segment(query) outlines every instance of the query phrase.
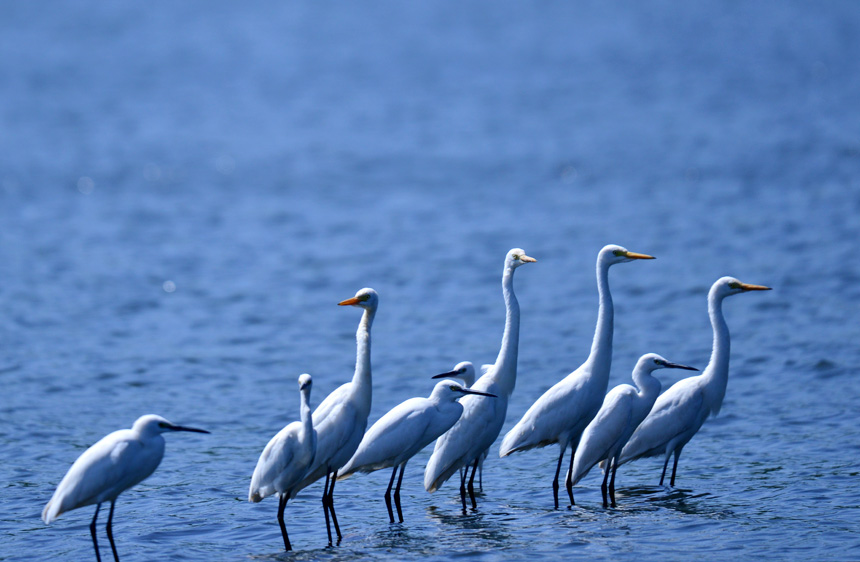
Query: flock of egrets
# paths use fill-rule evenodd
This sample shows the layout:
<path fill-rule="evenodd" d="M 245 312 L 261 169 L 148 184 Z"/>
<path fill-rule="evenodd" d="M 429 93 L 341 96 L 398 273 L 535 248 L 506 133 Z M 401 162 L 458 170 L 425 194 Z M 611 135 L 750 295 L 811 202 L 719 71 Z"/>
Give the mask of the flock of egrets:
<path fill-rule="evenodd" d="M 357 333 L 357 357 L 354 378 L 334 391 L 311 413 L 311 375 L 300 375 L 300 420 L 290 423 L 272 438 L 262 452 L 251 479 L 248 501 L 257 502 L 270 495 L 279 496 L 278 520 L 286 550 L 291 548 L 284 518 L 285 505 L 302 489 L 324 477 L 323 508 L 330 545 L 332 524 L 339 540 L 342 536 L 334 507 L 334 484 L 354 473 L 393 468 L 384 497 L 391 522 L 395 522 L 391 499 L 392 487 L 399 521 L 403 521 L 400 492 L 406 462 L 435 439 L 436 445 L 424 472 L 424 487 L 431 493 L 458 472 L 463 510 L 467 508 L 466 495 L 476 509 L 475 478 L 504 424 L 508 402 L 516 382 L 520 309 L 513 288 L 513 274 L 518 267 L 537 260 L 514 248 L 506 255 L 502 280 L 506 319 L 501 348 L 495 363 L 482 366 L 479 378 L 471 362 L 460 362 L 452 371 L 435 376 L 461 380 L 463 384 L 448 379 L 438 382 L 428 398 L 410 398 L 384 415 L 365 432 L 372 402 L 370 332 L 379 301 L 376 291 L 367 287 L 341 303 L 364 309 Z M 708 293 L 708 308 L 714 336 L 711 360 L 702 374 L 682 379 L 660 396 L 661 384 L 651 373 L 658 368 L 697 369 L 670 362 L 653 352 L 642 356 L 633 370 L 634 386 L 623 384 L 607 392 L 612 352 L 614 310 L 608 282 L 608 270 L 613 264 L 654 258 L 608 244 L 597 257 L 598 319 L 590 354 L 580 367 L 546 391 L 502 440 L 500 456 L 557 443 L 561 451 L 553 480 L 554 504 L 558 508 L 558 481 L 566 449 L 571 450 L 565 485 L 570 502 L 574 505 L 573 486 L 600 462 L 604 475 L 601 487 L 604 507 L 615 506 L 615 476 L 620 465 L 641 457 L 664 455 L 662 483 L 671 457 L 675 455 L 670 483 L 674 487 L 680 453 L 708 416 L 719 411 L 727 386 L 730 347 L 729 332 L 721 310 L 725 296 L 769 288 L 743 283 L 731 277 L 718 278 Z M 96 556 L 100 561 L 95 522 L 102 502 L 111 502 L 106 529 L 115 561 L 119 560 L 111 527 L 117 495 L 151 475 L 163 458 L 164 442 L 161 434 L 170 431 L 208 432 L 176 425 L 161 417 L 149 414 L 138 419 L 131 429 L 112 432 L 84 452 L 74 463 L 43 510 L 42 519 L 49 524 L 65 511 L 96 504 L 90 528 Z"/>

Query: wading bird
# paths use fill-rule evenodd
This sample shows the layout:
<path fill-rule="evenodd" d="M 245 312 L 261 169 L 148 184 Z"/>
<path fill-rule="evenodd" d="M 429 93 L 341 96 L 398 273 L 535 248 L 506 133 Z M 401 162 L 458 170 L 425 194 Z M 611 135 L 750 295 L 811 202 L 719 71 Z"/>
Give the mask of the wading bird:
<path fill-rule="evenodd" d="M 295 421 L 287 425 L 272 438 L 263 450 L 252 476 L 249 492 L 249 501 L 255 503 L 272 494 L 279 494 L 278 519 L 286 551 L 291 550 L 291 544 L 288 536 L 284 519 L 284 513 L 287 502 L 297 494 L 297 486 L 306 474 L 316 452 L 316 432 L 313 427 L 310 406 L 310 397 L 312 386 L 312 377 L 308 374 L 301 374 L 298 379 L 300 394 L 300 421 Z"/>
<path fill-rule="evenodd" d="M 612 507 L 616 507 L 615 492 L 615 479 L 618 466 L 617 459 L 623 447 L 635 429 L 647 415 L 660 393 L 662 383 L 651 374 L 655 369 L 672 368 L 691 370 L 699 370 L 692 367 L 669 362 L 658 354 L 650 353 L 640 357 L 633 371 L 632 377 L 636 386 L 626 384 L 618 385 L 607 394 L 599 411 L 583 432 L 580 442 L 576 450 L 571 479 L 574 485 L 587 474 L 592 467 L 605 459 L 604 476 L 601 488 L 604 508 L 608 506 L 607 494 L 611 500 Z M 611 466 L 611 481 L 609 479 Z"/>
<path fill-rule="evenodd" d="M 476 377 L 476 373 L 472 362 L 468 361 L 464 361 L 457 364 L 452 371 L 435 375 L 431 378 L 435 379 L 446 378 L 454 378 L 462 381 L 467 389 L 473 385 Z M 483 463 L 489 452 L 485 450 L 478 463 L 478 489 L 483 492 L 482 481 Z M 459 471 L 461 480 L 463 479 L 464 468 L 460 467 Z"/>
<path fill-rule="evenodd" d="M 78 457 L 59 485 L 42 513 L 42 520 L 49 525 L 63 513 L 77 508 L 95 504 L 96 510 L 90 525 L 90 529 L 97 560 L 101 561 L 96 536 L 96 521 L 102 502 L 110 501 L 110 510 L 106 527 L 107 534 L 115 561 L 119 560 L 112 532 L 112 521 L 116 499 L 122 492 L 149 477 L 158 466 L 163 458 L 165 443 L 161 434 L 170 431 L 182 431 L 204 433 L 209 431 L 175 425 L 164 418 L 156 415 L 144 415 L 136 420 L 131 429 L 118 430 L 109 434 L 90 447 Z"/>
<path fill-rule="evenodd" d="M 517 367 L 520 310 L 513 288 L 513 274 L 520 265 L 537 261 L 526 255 L 522 249 L 516 248 L 509 251 L 505 260 L 502 280 L 503 294 L 506 307 L 506 319 L 501 347 L 495 363 L 484 367 L 483 374 L 470 389 L 495 394 L 498 398 L 491 400 L 467 396 L 460 400 L 465 412 L 451 429 L 436 441 L 434 451 L 425 470 L 424 484 L 427 491 L 433 492 L 461 468 L 473 467 L 468 482 L 468 490 L 473 508 L 477 507 L 474 491 L 475 472 L 481 460 L 500 432 L 505 419 L 508 400 L 515 386 Z M 466 481 L 469 470 L 465 470 L 461 478 L 460 492 L 464 511 L 466 508 Z"/>
<path fill-rule="evenodd" d="M 571 446 L 570 467 L 573 463 L 574 454 L 582 432 L 599 410 L 608 385 L 612 353 L 614 313 L 613 303 L 609 287 L 608 272 L 611 265 L 642 259 L 655 259 L 651 256 L 632 252 L 618 245 L 607 245 L 598 252 L 596 271 L 599 300 L 598 318 L 590 354 L 582 365 L 548 390 L 529 408 L 522 418 L 503 438 L 499 456 L 504 457 L 516 452 L 558 443 L 560 450 L 556 469 L 552 484 L 555 508 L 558 508 L 558 480 L 566 447 Z M 565 480 L 567 492 L 572 506 L 574 502 L 569 466 L 568 476 Z"/>
<path fill-rule="evenodd" d="M 634 432 L 623 449 L 618 460 L 619 465 L 643 457 L 665 455 L 660 485 L 663 485 L 670 456 L 675 455 L 670 485 L 674 486 L 679 457 L 683 448 L 697 432 L 709 415 L 717 415 L 725 395 L 728 378 L 730 347 L 729 331 L 722 310 L 723 299 L 729 296 L 750 291 L 771 290 L 767 287 L 743 283 L 732 277 L 722 277 L 713 284 L 708 295 L 708 309 L 713 331 L 713 347 L 709 363 L 701 375 L 689 377 L 678 381 L 659 397 L 649 414 Z"/>
<path fill-rule="evenodd" d="M 333 493 L 338 471 L 354 454 L 365 432 L 372 399 L 371 354 L 371 326 L 377 310 L 379 300 L 376 291 L 370 288 L 363 288 L 354 297 L 340 302 L 340 306 L 353 306 L 364 309 L 356 334 L 357 349 L 355 371 L 352 381 L 342 385 L 326 397 L 313 413 L 313 426 L 317 433 L 317 445 L 314 459 L 304 479 L 297 486 L 296 493 L 324 476 L 325 482 L 322 500 L 329 542 L 332 545 L 331 524 L 333 522 L 338 540 L 342 538 L 334 508 Z"/>
<path fill-rule="evenodd" d="M 495 398 L 495 395 L 467 389 L 452 380 L 444 380 L 436 384 L 429 398 L 418 397 L 410 399 L 400 404 L 381 417 L 365 434 L 355 454 L 341 470 L 339 478 L 343 479 L 356 472 L 371 472 L 381 469 L 394 467 L 384 496 L 391 523 L 395 522 L 391 504 L 391 490 L 399 469 L 399 475 L 394 493 L 394 499 L 399 521 L 403 523 L 403 518 L 400 500 L 400 490 L 406 463 L 418 452 L 451 428 L 460 417 L 464 409 L 456 400 L 465 395 L 476 395 Z"/>

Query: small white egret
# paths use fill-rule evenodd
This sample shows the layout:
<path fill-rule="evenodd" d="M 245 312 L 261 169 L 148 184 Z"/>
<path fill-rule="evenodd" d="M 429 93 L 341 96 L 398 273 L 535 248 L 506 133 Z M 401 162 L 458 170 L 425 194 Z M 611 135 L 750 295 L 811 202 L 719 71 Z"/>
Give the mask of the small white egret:
<path fill-rule="evenodd" d="M 495 394 L 498 398 L 491 400 L 468 396 L 460 400 L 465 412 L 451 429 L 436 441 L 434 451 L 425 470 L 424 484 L 427 491 L 433 492 L 461 468 L 473 467 L 468 482 L 468 490 L 473 508 L 477 507 L 474 491 L 474 477 L 479 463 L 499 434 L 504 422 L 509 398 L 515 387 L 517 368 L 520 310 L 513 288 L 513 276 L 516 269 L 526 263 L 536 262 L 534 258 L 527 256 L 522 249 L 516 248 L 509 251 L 505 259 L 502 281 L 503 295 L 506 307 L 506 321 L 500 350 L 495 363 L 482 367 L 483 375 L 471 386 L 473 390 Z M 460 495 L 465 511 L 466 478 L 468 470 L 461 477 Z"/>
<path fill-rule="evenodd" d="M 310 406 L 310 397 L 312 386 L 312 377 L 308 374 L 301 374 L 298 379 L 300 394 L 300 421 L 295 421 L 287 425 L 270 440 L 260 456 L 252 477 L 249 492 L 249 501 L 255 503 L 272 494 L 279 494 L 278 519 L 286 551 L 292 550 L 284 520 L 284 512 L 288 500 L 294 498 L 297 491 L 297 485 L 306 474 L 316 452 L 316 432 L 313 427 Z"/>
<path fill-rule="evenodd" d="M 333 493 L 338 471 L 354 454 L 365 432 L 372 399 L 371 354 L 371 326 L 377 310 L 379 299 L 376 291 L 371 288 L 365 288 L 358 291 L 354 297 L 340 302 L 340 306 L 354 306 L 364 309 L 356 334 L 357 347 L 355 372 L 351 382 L 342 385 L 326 397 L 313 413 L 313 426 L 317 433 L 317 445 L 314 459 L 304 479 L 296 486 L 296 493 L 324 476 L 325 480 L 322 500 L 329 542 L 332 543 L 330 513 L 338 539 L 342 538 L 334 508 Z"/>
<path fill-rule="evenodd" d="M 616 245 L 607 245 L 598 252 L 596 271 L 599 300 L 598 317 L 590 353 L 586 361 L 578 368 L 545 392 L 527 411 L 522 418 L 503 438 L 499 456 L 504 457 L 516 452 L 558 443 L 560 452 L 553 482 L 554 506 L 558 508 L 558 480 L 565 451 L 569 444 L 571 448 L 570 467 L 573 463 L 574 453 L 582 432 L 598 411 L 607 390 L 611 364 L 614 317 L 614 309 L 608 281 L 608 270 L 612 265 L 642 259 L 655 259 L 650 255 L 635 253 Z M 569 466 L 568 476 L 565 480 L 567 492 L 572 506 L 574 502 Z"/>
<path fill-rule="evenodd" d="M 618 455 L 635 429 L 647 415 L 659 395 L 662 384 L 651 373 L 655 370 L 663 368 L 673 368 L 691 370 L 699 370 L 692 367 L 669 362 L 659 355 L 651 353 L 641 356 L 631 375 L 636 386 L 625 384 L 618 385 L 607 394 L 599 411 L 583 432 L 580 442 L 576 450 L 574 463 L 572 469 L 572 481 L 574 485 L 587 474 L 594 465 L 606 459 L 603 481 L 601 487 L 604 508 L 608 506 L 607 495 L 611 498 L 611 506 L 616 507 L 615 492 L 615 482 Z M 611 481 L 606 489 L 611 467 Z"/>
<path fill-rule="evenodd" d="M 469 361 L 464 361 L 457 364 L 452 371 L 436 375 L 430 378 L 436 379 L 445 378 L 454 378 L 463 381 L 465 387 L 468 388 L 472 386 L 476 378 L 476 372 L 473 363 Z M 485 450 L 478 462 L 478 486 L 479 490 L 483 491 L 482 481 L 483 463 L 487 456 L 489 450 Z M 459 470 L 461 480 L 463 479 L 464 469 L 462 466 Z"/>
<path fill-rule="evenodd" d="M 717 415 L 725 395 L 728 378 L 730 350 L 730 335 L 722 310 L 723 299 L 729 296 L 750 291 L 771 290 L 767 287 L 743 283 L 732 277 L 722 277 L 713 284 L 708 295 L 708 309 L 713 331 L 713 347 L 709 364 L 701 374 L 680 380 L 659 397 L 648 415 L 634 432 L 623 449 L 618 460 L 618 465 L 643 457 L 665 455 L 660 485 L 663 484 L 670 456 L 675 453 L 670 485 L 674 486 L 678 461 L 683 448 L 701 427 L 709 415 Z"/>
<path fill-rule="evenodd" d="M 463 408 L 456 400 L 464 395 L 477 395 L 496 398 L 493 394 L 470 390 L 451 380 L 445 380 L 437 383 L 429 398 L 417 397 L 403 402 L 388 412 L 372 425 L 363 438 L 356 452 L 347 464 L 341 469 L 339 479 L 343 479 L 356 472 L 369 472 L 394 466 L 389 484 L 384 496 L 391 523 L 395 522 L 391 504 L 391 491 L 399 467 L 400 472 L 394 494 L 394 498 L 399 521 L 403 523 L 403 518 L 400 500 L 400 490 L 406 463 L 418 452 L 452 427 L 462 414 Z"/>
<path fill-rule="evenodd" d="M 77 508 L 95 504 L 96 510 L 90 525 L 90 529 L 97 560 L 101 561 L 96 536 L 96 521 L 102 502 L 110 501 L 110 510 L 106 527 L 107 534 L 115 561 L 119 560 L 112 532 L 112 521 L 116 499 L 122 492 L 149 477 L 158 466 L 163 458 L 165 443 L 161 434 L 170 431 L 182 431 L 204 433 L 209 431 L 175 425 L 164 418 L 156 415 L 144 415 L 136 420 L 131 429 L 118 430 L 109 434 L 90 447 L 76 459 L 42 512 L 42 520 L 49 525 L 63 513 Z"/>

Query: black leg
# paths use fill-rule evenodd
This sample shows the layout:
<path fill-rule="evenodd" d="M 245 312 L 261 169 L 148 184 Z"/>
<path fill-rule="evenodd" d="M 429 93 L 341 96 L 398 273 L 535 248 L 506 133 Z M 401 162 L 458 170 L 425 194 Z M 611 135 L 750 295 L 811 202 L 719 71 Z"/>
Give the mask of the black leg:
<path fill-rule="evenodd" d="M 467 508 L 466 503 L 466 478 L 468 475 L 468 465 L 461 470 L 461 479 L 460 492 L 462 504 L 463 512 L 465 516 Z"/>
<path fill-rule="evenodd" d="M 287 493 L 279 495 L 278 520 L 284 542 L 286 552 L 287 551 L 292 551 L 291 544 L 289 540 L 284 519 L 284 513 L 289 497 Z"/>
<path fill-rule="evenodd" d="M 601 486 L 601 490 L 603 502 L 603 507 L 606 508 L 608 507 L 608 485 L 607 485 L 610 473 L 611 463 L 611 457 L 606 459 L 606 464 L 604 470 L 604 477 Z"/>
<path fill-rule="evenodd" d="M 480 456 L 478 479 L 478 487 L 480 492 L 483 492 L 482 476 L 483 474 L 483 462 L 484 456 L 483 452 Z"/>
<path fill-rule="evenodd" d="M 565 481 L 566 489 L 572 506 L 575 506 L 574 496 L 573 495 L 572 472 L 576 448 L 579 441 L 571 443 L 571 452 L 569 466 Z"/>
<path fill-rule="evenodd" d="M 406 463 L 404 462 L 400 467 L 400 472 L 394 494 L 395 505 L 397 510 L 399 522 L 402 523 L 404 519 L 403 518 L 400 499 L 400 490 L 404 474 Z"/>
<path fill-rule="evenodd" d="M 398 468 L 397 466 L 394 466 L 390 481 L 384 496 L 385 501 L 390 519 L 390 523 L 395 523 L 395 521 L 391 504 L 391 491 L 394 484 L 395 478 L 397 474 Z"/>
<path fill-rule="evenodd" d="M 478 465 L 479 461 L 479 458 L 476 458 L 473 464 L 471 475 L 469 479 L 468 486 L 468 490 L 470 497 L 473 509 L 477 509 L 477 504 L 474 489 L 474 480 Z"/>
<path fill-rule="evenodd" d="M 338 523 L 334 507 L 333 491 L 337 478 L 337 470 L 335 470 L 332 476 L 331 485 L 329 489 L 329 508 L 331 513 L 332 521 L 333 525 L 334 525 L 338 541 L 342 540 L 342 535 Z"/>
<path fill-rule="evenodd" d="M 96 557 L 97 562 L 101 562 L 97 540 L 96 531 L 96 523 L 101 504 L 99 503 L 96 508 L 93 518 L 90 525 L 90 529 L 95 551 Z"/>
<path fill-rule="evenodd" d="M 115 498 L 111 503 L 108 520 L 106 527 L 107 534 L 114 558 L 115 562 L 119 562 L 119 559 L 114 540 L 112 530 L 112 520 L 114 512 L 115 502 Z"/>
<path fill-rule="evenodd" d="M 558 481 L 561 467 L 565 450 L 562 446 L 560 453 L 554 479 L 553 480 L 552 485 L 554 497 L 554 504 L 556 510 L 559 506 L 558 496 L 558 492 L 559 486 Z"/>
<path fill-rule="evenodd" d="M 664 485 L 664 481 L 667 469 L 669 459 L 671 455 L 671 452 L 667 452 L 667 453 L 665 457 L 663 468 L 659 485 L 662 486 Z"/>
<path fill-rule="evenodd" d="M 617 507 L 615 496 L 615 482 L 616 474 L 618 467 L 618 454 L 613 458 L 612 467 L 612 473 L 610 482 L 609 487 L 609 493 L 611 501 L 611 507 Z"/>
<path fill-rule="evenodd" d="M 322 497 L 322 501 L 327 531 L 328 539 L 328 545 L 331 546 L 332 544 L 332 538 L 330 525 L 329 510 L 329 503 L 328 490 L 329 486 L 330 476 L 328 472 L 326 472 L 326 478 L 324 486 L 324 492 Z"/>
<path fill-rule="evenodd" d="M 674 459 L 672 473 L 670 482 L 670 486 L 673 487 L 675 486 L 675 481 L 677 468 L 681 450 L 680 448 L 675 450 L 674 455 Z"/>

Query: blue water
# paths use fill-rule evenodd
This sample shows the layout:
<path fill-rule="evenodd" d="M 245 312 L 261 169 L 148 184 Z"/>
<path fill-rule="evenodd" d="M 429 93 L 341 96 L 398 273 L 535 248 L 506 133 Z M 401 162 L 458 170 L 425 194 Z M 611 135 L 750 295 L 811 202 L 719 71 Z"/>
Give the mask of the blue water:
<path fill-rule="evenodd" d="M 122 560 L 503 560 L 540 559 L 639 560 L 860 558 L 860 400 L 860 259 L 860 13 L 855 2 L 639 2 L 242 3 L 198 2 L 8 2 L 0 5 L 0 438 L 0 560 L 91 559 L 90 508 L 68 513 L 47 527 L 39 512 L 76 456 L 100 437 L 150 411 L 213 434 L 172 434 L 159 471 L 118 500 L 114 530 Z M 382 499 L 388 471 L 339 482 L 335 493 L 344 541 L 328 550 L 320 505 L 321 483 L 309 488 L 286 510 L 295 553 L 282 554 L 274 500 L 249 505 L 246 490 L 259 453 L 273 433 L 298 416 L 297 374 L 314 375 L 313 404 L 352 376 L 358 311 L 334 306 L 366 285 L 377 289 L 382 300 L 373 331 L 373 421 L 394 405 L 433 388 L 429 377 L 465 359 L 487 364 L 496 357 L 505 318 L 499 280 L 505 252 L 518 245 L 540 261 L 517 271 L 515 286 L 522 310 L 518 385 L 509 405 L 507 430 L 543 391 L 585 360 L 596 316 L 595 256 L 606 242 L 659 257 L 613 268 L 610 278 L 617 310 L 612 385 L 627 382 L 638 355 L 655 351 L 674 361 L 704 367 L 712 344 L 705 299 L 708 286 L 723 274 L 774 287 L 774 291 L 733 297 L 724 304 L 733 340 L 731 374 L 723 409 L 684 450 L 676 489 L 658 487 L 660 459 L 641 460 L 619 470 L 619 509 L 602 509 L 596 472 L 576 487 L 577 508 L 553 511 L 550 483 L 557 453 L 554 447 L 499 459 L 491 448 L 478 510 L 462 516 L 453 484 L 430 496 L 420 485 L 428 450 L 409 463 L 403 490 L 405 524 L 389 525 Z M 665 387 L 683 373 L 661 371 Z"/>

